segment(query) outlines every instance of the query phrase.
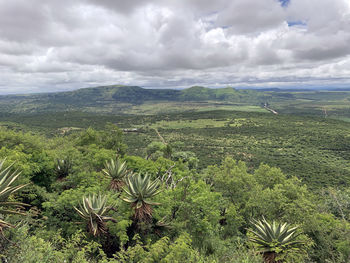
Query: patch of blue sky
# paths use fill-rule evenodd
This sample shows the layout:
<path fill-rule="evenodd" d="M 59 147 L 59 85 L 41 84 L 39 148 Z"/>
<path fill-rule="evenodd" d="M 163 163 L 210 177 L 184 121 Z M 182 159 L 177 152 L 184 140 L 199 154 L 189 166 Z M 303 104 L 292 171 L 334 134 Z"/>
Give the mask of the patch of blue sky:
<path fill-rule="evenodd" d="M 283 7 L 287 7 L 290 2 L 290 0 L 279 0 L 279 1 Z"/>
<path fill-rule="evenodd" d="M 291 27 L 295 26 L 302 27 L 306 27 L 307 25 L 306 21 L 287 21 L 288 26 Z"/>

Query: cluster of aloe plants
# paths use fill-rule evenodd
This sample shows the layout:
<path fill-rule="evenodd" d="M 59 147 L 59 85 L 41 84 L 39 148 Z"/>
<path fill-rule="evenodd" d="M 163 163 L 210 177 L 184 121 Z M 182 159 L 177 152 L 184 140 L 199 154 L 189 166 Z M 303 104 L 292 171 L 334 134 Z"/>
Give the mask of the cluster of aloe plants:
<path fill-rule="evenodd" d="M 122 199 L 126 202 L 131 204 L 131 207 L 134 211 L 134 222 L 137 223 L 143 222 L 150 223 L 152 219 L 152 207 L 160 204 L 153 201 L 154 197 L 162 191 L 160 189 L 161 183 L 160 179 L 152 180 L 149 174 L 134 173 L 127 169 L 126 163 L 117 158 L 106 163 L 103 171 L 110 179 L 110 189 L 117 192 L 123 192 Z M 301 232 L 297 226 L 293 226 L 287 223 L 281 223 L 274 221 L 270 222 L 263 218 L 260 220 L 252 220 L 252 229 L 248 229 L 249 235 L 249 241 L 253 243 L 258 250 L 262 255 L 266 263 L 278 263 L 287 262 L 285 257 L 289 251 L 299 252 L 306 243 L 300 238 Z M 113 217 L 107 216 L 110 210 L 116 210 L 112 207 L 107 205 L 107 195 L 99 193 L 100 194 L 91 194 L 84 196 L 78 206 L 74 208 L 87 226 L 88 231 L 94 236 L 104 235 L 108 232 L 106 223 L 109 221 L 116 222 Z M 5 160 L 0 160 L 0 234 L 3 235 L 4 229 L 14 227 L 14 226 L 5 220 L 4 216 L 8 214 L 16 214 L 25 215 L 20 209 L 27 205 L 20 202 L 8 201 L 9 197 L 26 186 L 26 184 L 14 185 L 21 172 L 12 169 L 14 164 L 4 167 Z M 57 169 L 61 175 L 66 176 L 69 172 L 71 166 L 71 162 L 60 160 L 57 164 Z"/>
<path fill-rule="evenodd" d="M 135 223 L 145 222 L 150 223 L 152 219 L 152 206 L 160 204 L 152 200 L 160 191 L 161 180 L 152 180 L 150 175 L 146 174 L 134 173 L 127 169 L 126 161 L 123 162 L 117 158 L 116 160 L 111 160 L 105 163 L 104 174 L 110 178 L 110 189 L 119 192 L 123 192 L 122 198 L 125 202 L 130 203 L 134 213 L 134 219 Z M 297 251 L 305 242 L 298 238 L 301 233 L 298 227 L 294 227 L 287 223 L 268 222 L 264 217 L 262 220 L 252 220 L 253 229 L 247 229 L 250 234 L 249 239 L 263 256 L 265 263 L 277 263 L 286 262 L 285 257 L 289 251 Z M 85 196 L 79 206 L 75 208 L 81 218 L 82 217 L 87 224 L 89 232 L 95 236 L 106 233 L 107 232 L 106 225 L 107 221 L 114 221 L 116 220 L 106 214 L 114 208 L 107 206 L 107 196 L 99 194 Z"/>
<path fill-rule="evenodd" d="M 134 220 L 137 222 L 149 222 L 152 217 L 152 205 L 157 205 L 160 203 L 153 202 L 151 199 L 160 192 L 159 188 L 161 184 L 159 180 L 152 181 L 150 176 L 133 173 L 128 169 L 125 161 L 123 162 L 116 157 L 116 161 L 112 159 L 105 163 L 105 167 L 102 172 L 110 178 L 110 189 L 117 192 L 123 191 L 126 195 L 122 199 L 130 204 L 134 210 Z M 107 196 L 100 194 L 97 195 L 93 194 L 92 195 L 84 196 L 78 207 L 74 207 L 81 218 L 86 222 L 88 230 L 92 235 L 96 236 L 107 233 L 106 222 L 109 221 L 115 222 L 114 218 L 107 216 L 107 212 L 115 209 L 107 205 Z"/>

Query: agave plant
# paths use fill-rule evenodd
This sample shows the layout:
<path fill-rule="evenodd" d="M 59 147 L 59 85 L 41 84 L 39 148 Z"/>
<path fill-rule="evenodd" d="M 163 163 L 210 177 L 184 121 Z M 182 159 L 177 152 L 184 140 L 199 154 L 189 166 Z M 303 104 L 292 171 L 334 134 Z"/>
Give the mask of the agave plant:
<path fill-rule="evenodd" d="M 24 215 L 22 212 L 16 211 L 10 209 L 11 207 L 16 208 L 21 208 L 27 204 L 16 202 L 11 202 L 7 201 L 8 197 L 12 194 L 18 191 L 28 184 L 23 185 L 19 185 L 13 186 L 13 184 L 18 177 L 22 173 L 17 171 L 12 171 L 13 164 L 9 165 L 11 166 L 4 167 L 5 158 L 4 160 L 0 160 L 0 213 L 1 217 L 7 214 L 17 214 Z M 15 227 L 4 220 L 0 219 L 0 234 L 3 235 L 3 230 L 6 228 Z"/>
<path fill-rule="evenodd" d="M 159 188 L 160 184 L 159 180 L 152 181 L 149 175 L 147 174 L 143 176 L 140 174 L 134 174 L 127 177 L 126 182 L 126 187 L 123 188 L 127 196 L 123 200 L 131 204 L 135 211 L 134 218 L 139 222 L 143 221 L 147 221 L 151 220 L 152 216 L 152 205 L 159 205 L 159 203 L 154 202 L 149 199 L 160 193 Z"/>
<path fill-rule="evenodd" d="M 298 236 L 301 234 L 298 230 L 297 226 L 293 227 L 287 223 L 278 223 L 274 221 L 270 223 L 264 218 L 261 220 L 253 220 L 253 226 L 254 230 L 248 228 L 248 231 L 252 233 L 252 236 L 248 239 L 257 245 L 258 249 L 262 252 L 265 262 L 270 263 L 275 263 L 282 262 L 281 258 L 291 249 L 295 251 L 299 250 L 300 246 L 304 244 L 304 241 L 297 240 Z"/>
<path fill-rule="evenodd" d="M 89 231 L 92 235 L 96 236 L 107 233 L 106 222 L 111 221 L 116 222 L 114 218 L 105 216 L 112 208 L 106 205 L 106 201 L 107 203 L 106 196 L 98 195 L 93 194 L 83 197 L 82 201 L 79 205 L 80 208 L 74 207 L 78 213 L 80 217 L 84 219 L 87 225 Z"/>
<path fill-rule="evenodd" d="M 72 164 L 70 160 L 68 159 L 57 159 L 57 163 L 55 169 L 56 174 L 59 179 L 63 178 L 68 176 L 72 167 Z"/>
<path fill-rule="evenodd" d="M 106 175 L 111 179 L 110 186 L 111 189 L 119 191 L 121 190 L 123 185 L 124 185 L 123 181 L 124 177 L 130 173 L 130 172 L 127 168 L 126 162 L 121 162 L 117 156 L 116 160 L 111 159 L 110 161 L 106 161 L 105 164 L 105 168 L 102 170 L 104 173 Z"/>

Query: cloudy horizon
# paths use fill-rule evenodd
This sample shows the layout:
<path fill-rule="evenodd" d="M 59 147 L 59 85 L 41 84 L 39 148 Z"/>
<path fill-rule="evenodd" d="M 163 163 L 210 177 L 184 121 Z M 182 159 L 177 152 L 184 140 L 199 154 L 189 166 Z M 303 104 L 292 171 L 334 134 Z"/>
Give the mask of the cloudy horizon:
<path fill-rule="evenodd" d="M 134 85 L 149 88 L 182 88 L 198 85 L 210 87 L 223 87 L 228 86 L 244 88 L 251 87 L 277 88 L 290 87 L 350 87 L 350 1 L 346 0 L 232 0 L 128 0 L 72 0 L 68 1 L 56 0 L 45 1 L 35 0 L 0 0 L 0 94 L 63 91 L 86 87 L 117 84 Z"/>

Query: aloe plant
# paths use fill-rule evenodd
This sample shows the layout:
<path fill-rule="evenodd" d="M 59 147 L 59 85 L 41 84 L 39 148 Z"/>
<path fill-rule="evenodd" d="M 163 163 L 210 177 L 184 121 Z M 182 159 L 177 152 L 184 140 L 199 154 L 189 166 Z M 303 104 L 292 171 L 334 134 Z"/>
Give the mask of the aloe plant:
<path fill-rule="evenodd" d="M 105 215 L 113 208 L 107 205 L 107 199 L 105 195 L 97 194 L 99 195 L 92 194 L 82 198 L 82 202 L 79 204 L 79 208 L 75 207 L 74 208 L 78 213 L 81 218 L 87 223 L 88 230 L 92 235 L 96 236 L 107 233 L 106 222 L 111 221 L 116 222 L 114 218 Z"/>
<path fill-rule="evenodd" d="M 11 210 L 11 208 L 21 208 L 27 204 L 19 202 L 11 202 L 7 201 L 8 197 L 12 194 L 27 186 L 27 184 L 23 185 L 13 185 L 16 180 L 21 173 L 17 170 L 15 171 L 11 170 L 14 163 L 4 168 L 5 159 L 0 160 L 0 213 L 1 217 L 7 214 L 18 214 L 23 215 L 25 214 L 16 210 Z M 0 234 L 3 235 L 3 230 L 7 228 L 14 227 L 14 226 L 4 220 L 0 219 Z"/>
<path fill-rule="evenodd" d="M 253 229 L 247 229 L 253 235 L 248 239 L 257 245 L 258 249 L 262 252 L 265 262 L 270 263 L 283 262 L 280 258 L 285 254 L 291 249 L 295 251 L 299 249 L 305 242 L 297 239 L 301 232 L 299 232 L 297 226 L 292 227 L 289 223 L 278 223 L 274 221 L 272 223 L 268 222 L 264 217 L 262 220 L 253 220 Z"/>
<path fill-rule="evenodd" d="M 72 166 L 72 164 L 70 160 L 68 159 L 57 159 L 57 163 L 55 169 L 56 174 L 59 179 L 61 179 L 68 176 L 71 170 Z"/>
<path fill-rule="evenodd" d="M 159 188 L 160 184 L 159 180 L 152 181 L 149 175 L 147 174 L 143 176 L 140 174 L 134 174 L 127 177 L 126 182 L 126 187 L 123 188 L 126 195 L 123 200 L 131 204 L 131 205 L 135 211 L 134 218 L 138 221 L 149 221 L 152 217 L 152 205 L 159 205 L 159 203 L 154 202 L 150 199 L 160 193 Z"/>
<path fill-rule="evenodd" d="M 124 184 L 123 180 L 125 176 L 127 176 L 130 172 L 127 168 L 126 162 L 121 162 L 119 158 L 117 156 L 116 160 L 112 159 L 110 161 L 106 161 L 105 164 L 105 168 L 101 171 L 110 178 L 110 188 L 114 190 L 121 191 L 122 187 Z"/>

